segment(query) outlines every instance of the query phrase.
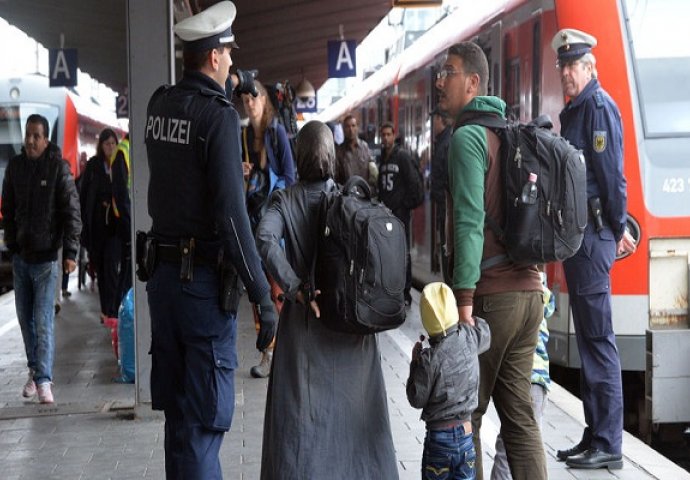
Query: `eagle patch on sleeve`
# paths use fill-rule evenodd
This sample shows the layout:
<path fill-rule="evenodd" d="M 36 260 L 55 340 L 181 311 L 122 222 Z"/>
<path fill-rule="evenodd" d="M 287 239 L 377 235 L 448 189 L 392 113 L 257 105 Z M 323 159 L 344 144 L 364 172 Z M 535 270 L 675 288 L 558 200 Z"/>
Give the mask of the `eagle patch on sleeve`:
<path fill-rule="evenodd" d="M 593 131 L 593 148 L 596 153 L 601 153 L 605 151 L 607 144 L 607 131 Z"/>

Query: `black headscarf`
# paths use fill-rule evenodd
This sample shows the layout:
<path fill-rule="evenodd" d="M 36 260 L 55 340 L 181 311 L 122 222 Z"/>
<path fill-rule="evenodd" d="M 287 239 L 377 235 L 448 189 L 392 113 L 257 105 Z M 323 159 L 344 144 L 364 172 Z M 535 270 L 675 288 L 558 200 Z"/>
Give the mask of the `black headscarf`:
<path fill-rule="evenodd" d="M 319 121 L 309 121 L 300 131 L 296 140 L 296 159 L 298 175 L 301 181 L 312 181 L 323 180 L 334 177 L 335 165 L 335 147 L 333 135 L 327 125 Z"/>

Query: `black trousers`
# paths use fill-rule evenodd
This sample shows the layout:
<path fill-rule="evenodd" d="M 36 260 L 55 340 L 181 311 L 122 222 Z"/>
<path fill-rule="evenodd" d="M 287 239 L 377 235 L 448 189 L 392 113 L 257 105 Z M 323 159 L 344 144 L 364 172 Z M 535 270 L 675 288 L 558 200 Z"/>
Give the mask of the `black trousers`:
<path fill-rule="evenodd" d="M 120 288 L 120 275 L 122 248 L 121 240 L 115 236 L 107 236 L 104 241 L 101 251 L 92 259 L 95 264 L 101 308 L 101 312 L 108 317 L 117 317 L 119 305 L 121 299 Z"/>
<path fill-rule="evenodd" d="M 411 269 L 411 258 L 410 254 L 411 234 L 410 230 L 411 226 L 411 214 L 409 209 L 398 209 L 392 212 L 403 224 L 405 229 L 406 235 L 407 252 L 406 257 L 406 279 L 404 296 L 407 301 L 411 300 L 411 295 L 410 293 L 412 280 Z"/>

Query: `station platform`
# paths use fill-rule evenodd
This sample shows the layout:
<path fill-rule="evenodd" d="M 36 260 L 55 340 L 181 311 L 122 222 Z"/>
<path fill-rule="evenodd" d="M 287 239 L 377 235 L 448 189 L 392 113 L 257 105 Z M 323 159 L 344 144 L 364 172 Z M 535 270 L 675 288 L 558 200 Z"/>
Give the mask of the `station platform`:
<path fill-rule="evenodd" d="M 145 405 L 134 408 L 134 385 L 114 384 L 111 379 L 118 373 L 109 333 L 99 322 L 98 294 L 87 288 L 78 292 L 74 275 L 70 284 L 72 296 L 64 300 L 55 324 L 56 342 L 54 385 L 55 404 L 45 406 L 22 398 L 21 392 L 27 373 L 20 330 L 17 324 L 13 292 L 0 296 L 0 478 L 5 480 L 28 479 L 109 479 L 164 478 L 163 417 Z M 544 422 L 543 437 L 550 479 L 690 479 L 690 474 L 629 434 L 624 434 L 624 468 L 620 470 L 571 470 L 555 459 L 556 450 L 578 442 L 584 423 L 581 404 L 578 399 L 557 385 L 553 385 Z M 243 299 L 239 315 L 238 344 L 239 367 L 236 373 L 236 405 L 232 428 L 225 438 L 221 452 L 222 467 L 225 479 L 255 480 L 259 478 L 262 429 L 267 381 L 250 378 L 249 368 L 258 362 L 259 354 L 254 348 L 255 334 L 248 303 Z M 399 329 L 379 335 L 393 433 L 401 480 L 419 479 L 425 429 L 417 411 L 408 405 L 404 388 L 414 339 L 423 331 L 418 312 L 418 294 L 413 291 L 414 301 L 407 323 Z M 482 430 L 485 475 L 489 477 L 498 425 L 497 415 L 492 409 L 485 418 Z"/>

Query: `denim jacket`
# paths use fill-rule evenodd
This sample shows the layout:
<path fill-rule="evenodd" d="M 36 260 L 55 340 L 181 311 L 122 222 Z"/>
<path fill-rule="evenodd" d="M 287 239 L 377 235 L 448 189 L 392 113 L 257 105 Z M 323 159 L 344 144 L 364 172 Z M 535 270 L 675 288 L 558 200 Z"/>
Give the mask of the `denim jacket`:
<path fill-rule="evenodd" d="M 475 317 L 475 327 L 461 323 L 458 328 L 444 336 L 431 337 L 430 348 L 423 348 L 418 359 L 413 359 L 410 365 L 410 372 L 406 387 L 408 400 L 413 407 L 422 409 L 421 419 L 425 421 L 428 427 L 454 420 L 467 421 L 478 404 L 479 365 L 477 356 L 489 349 L 490 341 L 490 331 L 488 325 L 483 319 Z"/>

